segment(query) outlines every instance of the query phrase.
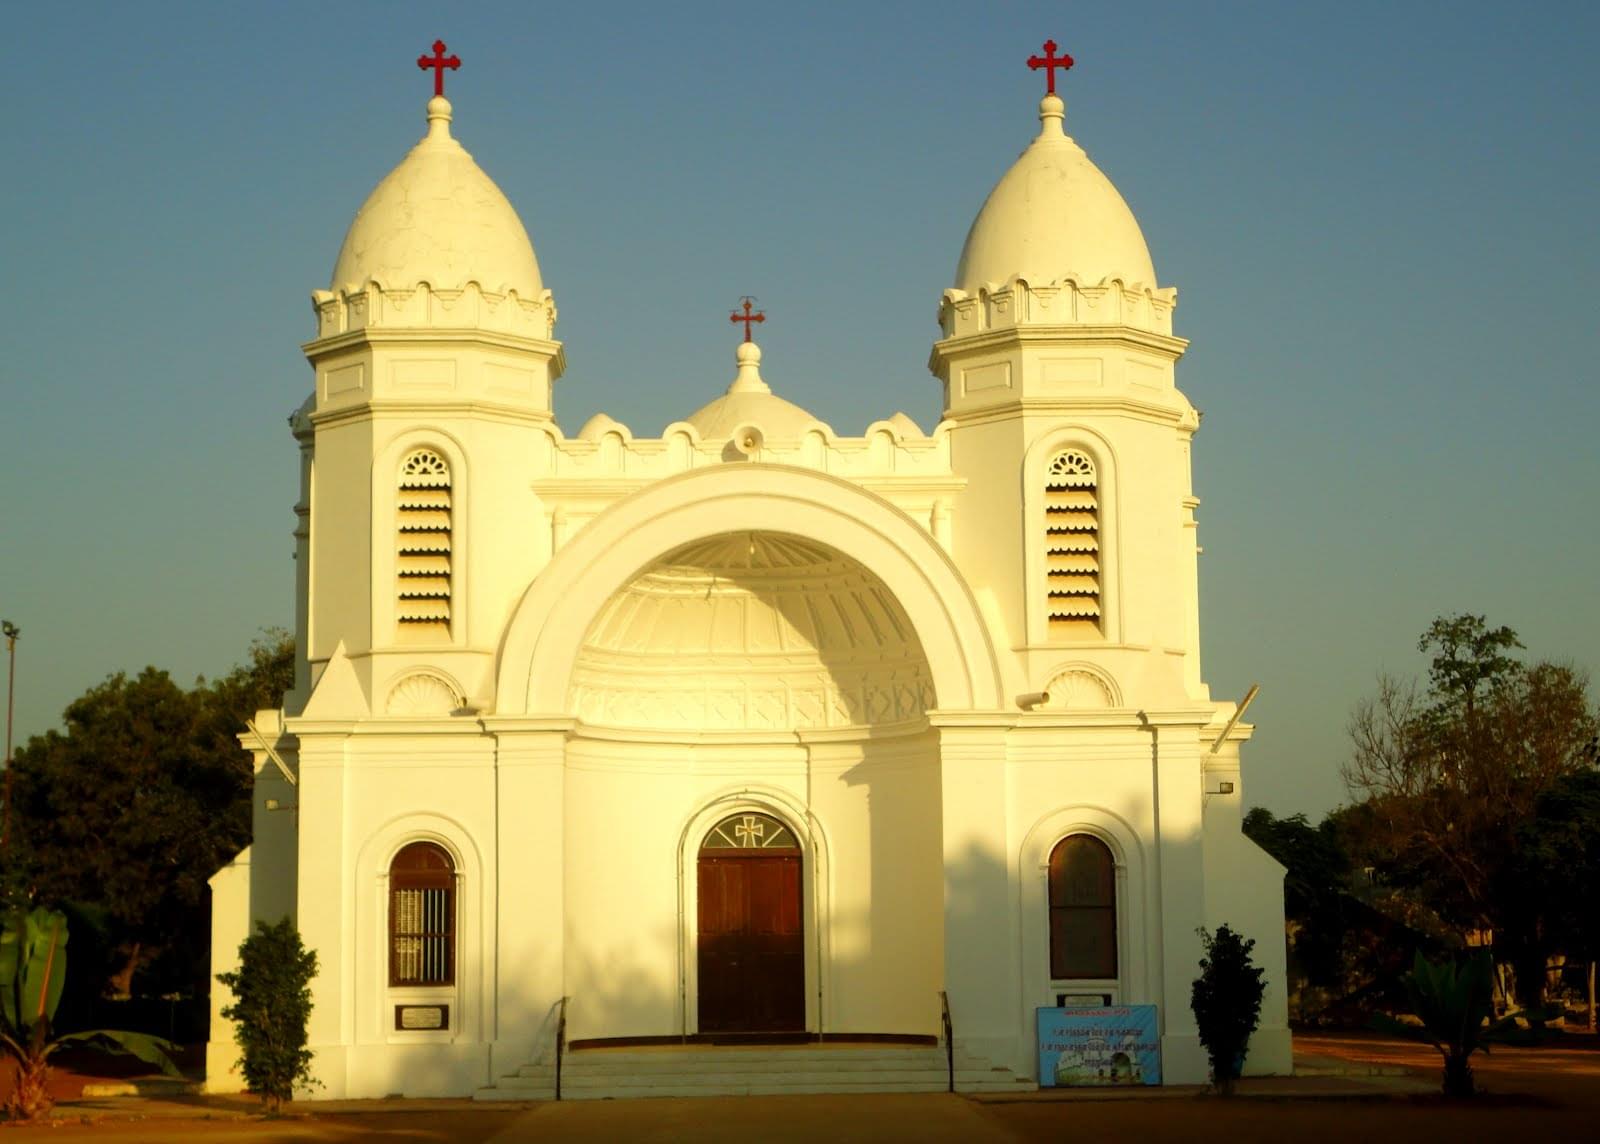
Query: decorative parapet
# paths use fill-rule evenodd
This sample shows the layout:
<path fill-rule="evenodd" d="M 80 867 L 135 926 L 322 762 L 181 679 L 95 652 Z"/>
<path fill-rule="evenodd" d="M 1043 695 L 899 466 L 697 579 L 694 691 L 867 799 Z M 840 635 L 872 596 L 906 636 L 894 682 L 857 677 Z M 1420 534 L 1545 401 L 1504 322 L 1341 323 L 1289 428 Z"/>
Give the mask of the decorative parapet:
<path fill-rule="evenodd" d="M 546 507 L 554 548 L 558 548 L 583 525 L 611 504 L 652 483 L 692 470 L 726 464 L 773 464 L 820 471 L 850 481 L 883 497 L 920 523 L 943 544 L 949 543 L 952 500 L 967 482 L 952 470 L 948 421 L 927 435 L 906 415 L 898 414 L 871 424 L 862 437 L 840 437 L 819 421 L 790 438 L 762 435 L 759 448 L 740 449 L 729 436 L 703 437 L 694 425 L 685 421 L 670 423 L 657 438 L 635 438 L 628 427 L 605 415 L 595 415 L 575 437 L 567 437 L 554 425 L 545 426 L 533 445 L 534 490 Z"/>
<path fill-rule="evenodd" d="M 945 338 L 972 335 L 992 330 L 1030 326 L 1062 326 L 1127 327 L 1167 336 L 1172 335 L 1172 312 L 1176 305 L 1176 287 L 1154 288 L 1141 284 L 1128 284 L 1113 278 L 1094 284 L 1082 283 L 1070 275 L 1048 284 L 1032 284 L 1018 277 L 1003 284 L 986 286 L 973 293 L 958 289 L 945 290 L 938 317 Z"/>
<path fill-rule="evenodd" d="M 395 329 L 482 330 L 541 340 L 551 339 L 557 314 L 551 291 L 544 288 L 536 297 L 524 298 L 513 289 L 498 294 L 470 281 L 461 289 L 437 290 L 425 282 L 408 289 L 388 289 L 375 280 L 369 280 L 362 290 L 312 291 L 312 301 L 317 320 L 317 341 L 364 329 Z"/>

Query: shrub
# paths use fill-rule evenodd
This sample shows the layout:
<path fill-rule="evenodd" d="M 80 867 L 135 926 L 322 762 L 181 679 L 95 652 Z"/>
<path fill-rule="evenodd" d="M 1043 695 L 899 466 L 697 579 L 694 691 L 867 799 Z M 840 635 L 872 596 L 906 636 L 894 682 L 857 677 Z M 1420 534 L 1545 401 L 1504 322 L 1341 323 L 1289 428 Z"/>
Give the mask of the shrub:
<path fill-rule="evenodd" d="M 306 1049 L 308 1020 L 312 1007 L 309 983 L 317 971 L 317 953 L 305 949 L 298 933 L 287 917 L 275 924 L 257 922 L 256 932 L 240 943 L 240 968 L 235 972 L 216 975 L 218 980 L 235 992 L 236 1003 L 222 1010 L 222 1016 L 235 1022 L 242 1054 L 238 1063 L 249 1088 L 263 1097 L 269 1114 L 276 1114 L 284 1101 L 291 1100 L 296 1084 L 303 1087 L 316 1083 L 310 1073 L 312 1053 Z"/>
<path fill-rule="evenodd" d="M 1225 924 L 1218 927 L 1215 935 L 1199 930 L 1206 954 L 1199 962 L 1201 974 L 1193 983 L 1191 1001 L 1200 1039 L 1207 1052 L 1215 1085 L 1223 1095 L 1231 1095 L 1250 1038 L 1258 1025 L 1264 989 L 1265 971 L 1253 964 L 1250 955 L 1256 942 L 1242 937 Z"/>
<path fill-rule="evenodd" d="M 1477 1090 L 1469 1058 L 1480 1049 L 1487 1053 L 1489 1041 L 1502 1038 L 1514 1025 L 1512 1018 L 1491 1022 L 1493 962 L 1489 951 L 1480 948 L 1460 961 L 1448 957 L 1434 964 L 1417 952 L 1412 970 L 1404 979 L 1411 1010 L 1421 1025 L 1408 1025 L 1383 1014 L 1374 1015 L 1373 1025 L 1383 1031 L 1433 1045 L 1444 1059 L 1443 1093 L 1451 1097 L 1472 1097 Z"/>

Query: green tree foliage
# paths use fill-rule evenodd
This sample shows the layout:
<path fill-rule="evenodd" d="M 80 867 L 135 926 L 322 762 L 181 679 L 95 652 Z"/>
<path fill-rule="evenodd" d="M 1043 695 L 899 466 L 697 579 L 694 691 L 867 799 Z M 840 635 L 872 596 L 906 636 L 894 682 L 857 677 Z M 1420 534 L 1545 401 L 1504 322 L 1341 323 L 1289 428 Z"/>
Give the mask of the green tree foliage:
<path fill-rule="evenodd" d="M 102 913 L 121 956 L 112 991 L 128 992 L 133 970 L 165 951 L 163 990 L 204 985 L 209 928 L 206 919 L 206 879 L 249 842 L 252 762 L 234 737 L 259 706 L 274 704 L 292 681 L 293 645 L 285 634 L 273 631 L 252 647 L 249 662 L 216 682 L 183 690 L 165 672 L 149 667 L 135 676 L 116 674 L 68 705 L 62 730 L 35 737 L 15 753 L 14 863 L 34 900 L 48 904 L 74 902 Z"/>
<path fill-rule="evenodd" d="M 1516 674 L 1521 664 L 1506 652 L 1523 647 L 1515 632 L 1505 626 L 1489 630 L 1483 616 L 1461 614 L 1436 618 L 1418 641 L 1418 651 L 1434 652 L 1429 669 L 1430 687 L 1440 703 L 1463 714 L 1472 714 L 1479 688 L 1495 688 Z"/>
<path fill-rule="evenodd" d="M 1207 1052 L 1215 1085 L 1223 1095 L 1231 1095 L 1250 1039 L 1258 1025 L 1265 985 L 1265 970 L 1255 966 L 1250 956 L 1256 942 L 1241 936 L 1224 923 L 1212 934 L 1200 929 L 1205 955 L 1199 962 L 1201 973 L 1192 986 L 1191 1002 L 1201 1042 Z"/>
<path fill-rule="evenodd" d="M 306 1049 L 308 1020 L 313 1006 L 309 984 L 317 971 L 317 953 L 305 949 L 299 934 L 287 917 L 273 925 L 257 921 L 255 933 L 240 943 L 240 969 L 216 977 L 235 993 L 235 1003 L 221 1011 L 224 1017 L 235 1022 L 242 1055 L 238 1062 L 249 1089 L 263 1096 L 270 1115 L 280 1111 L 282 1103 L 292 1099 L 294 1087 L 315 1084 L 309 1069 L 314 1055 Z"/>
<path fill-rule="evenodd" d="M 1561 778 L 1539 797 L 1532 819 L 1519 827 L 1515 851 L 1507 866 L 1504 893 L 1513 896 L 1525 929 L 1538 935 L 1542 944 L 1566 954 L 1570 958 L 1586 962 L 1600 960 L 1600 827 L 1600 770 L 1588 769 Z"/>
<path fill-rule="evenodd" d="M 1350 862 L 1331 817 L 1314 827 L 1303 813 L 1280 819 L 1258 806 L 1244 815 L 1243 832 L 1287 868 L 1284 884 L 1286 917 L 1291 924 L 1290 954 L 1294 966 L 1309 984 L 1325 987 L 1337 985 L 1343 968 L 1343 939 L 1350 925 L 1352 906 L 1349 892 Z"/>
<path fill-rule="evenodd" d="M 1498 953 L 1519 964 L 1525 1003 L 1537 1004 L 1549 941 L 1516 885 L 1515 864 L 1520 835 L 1534 818 L 1540 798 L 1567 777 L 1593 767 L 1597 722 L 1587 697 L 1587 676 L 1570 666 L 1546 662 L 1522 665 L 1507 653 L 1521 644 L 1508 628 L 1489 629 L 1482 617 L 1465 615 L 1436 619 L 1418 645 L 1434 652 L 1426 690 L 1412 682 L 1381 677 L 1377 696 L 1360 704 L 1349 726 L 1354 748 L 1343 777 L 1361 812 L 1350 817 L 1354 858 L 1431 911 L 1462 938 L 1473 932 L 1492 934 Z"/>

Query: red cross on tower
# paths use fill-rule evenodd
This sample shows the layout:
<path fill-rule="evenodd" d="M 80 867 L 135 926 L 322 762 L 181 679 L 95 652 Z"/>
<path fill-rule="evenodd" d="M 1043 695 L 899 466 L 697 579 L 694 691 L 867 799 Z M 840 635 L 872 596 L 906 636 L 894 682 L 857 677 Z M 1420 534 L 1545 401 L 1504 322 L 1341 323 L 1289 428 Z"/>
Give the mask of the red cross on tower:
<path fill-rule="evenodd" d="M 752 341 L 751 328 L 753 323 L 764 323 L 765 315 L 761 312 L 752 312 L 755 301 L 754 298 L 747 296 L 741 299 L 743 312 L 736 311 L 730 314 L 730 321 L 734 323 L 744 323 L 745 327 L 744 342 Z"/>
<path fill-rule="evenodd" d="M 1034 70 L 1045 69 L 1047 73 L 1047 94 L 1055 95 L 1056 69 L 1065 71 L 1073 67 L 1074 61 L 1070 55 L 1055 56 L 1057 45 L 1053 40 L 1047 40 L 1043 45 L 1045 56 L 1031 55 L 1027 62 L 1030 69 Z"/>
<path fill-rule="evenodd" d="M 432 69 L 435 73 L 434 78 L 435 97 L 442 97 L 444 93 L 444 69 L 457 70 L 462 65 L 460 60 L 456 55 L 445 56 L 446 45 L 442 40 L 436 40 L 433 46 L 434 55 L 430 57 L 425 55 L 419 57 L 417 61 L 419 69 L 426 70 Z"/>

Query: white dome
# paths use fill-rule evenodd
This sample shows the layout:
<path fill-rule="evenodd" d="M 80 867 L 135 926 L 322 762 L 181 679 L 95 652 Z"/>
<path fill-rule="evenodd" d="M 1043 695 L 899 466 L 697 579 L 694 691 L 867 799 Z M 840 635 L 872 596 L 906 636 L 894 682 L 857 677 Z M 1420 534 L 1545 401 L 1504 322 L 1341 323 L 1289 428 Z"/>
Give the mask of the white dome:
<path fill-rule="evenodd" d="M 574 714 L 592 724 L 659 729 L 783 729 L 892 723 L 918 719 L 933 702 L 932 684 L 919 640 L 900 604 L 877 577 L 856 561 L 824 546 L 786 534 L 739 532 L 690 543 L 661 559 L 612 598 L 594 619 L 575 666 L 569 700 Z"/>
<path fill-rule="evenodd" d="M 1154 288 L 1158 284 L 1149 252 L 1136 218 L 1114 186 L 1062 129 L 1063 103 L 1050 94 L 1040 104 L 1041 132 L 994 188 L 971 226 L 957 267 L 955 287 L 969 293 L 1019 277 L 1033 284 L 1046 284 L 1070 275 L 1086 285 L 1113 278 Z"/>
<path fill-rule="evenodd" d="M 425 281 L 435 290 L 460 289 L 471 281 L 492 294 L 515 290 L 521 298 L 536 298 L 542 290 L 542 279 L 529 237 L 510 202 L 449 132 L 450 104 L 440 96 L 428 102 L 429 132 L 378 185 L 360 209 L 347 234 L 333 273 L 332 290 L 358 291 L 373 279 L 387 289 L 409 289 Z"/>
<path fill-rule="evenodd" d="M 754 342 L 739 343 L 736 355 L 738 370 L 735 379 L 725 394 L 702 407 L 687 418 L 705 440 L 715 440 L 731 436 L 735 430 L 747 425 L 757 425 L 767 438 L 778 440 L 797 439 L 806 428 L 821 424 L 812 413 L 774 394 L 758 372 L 762 352 Z"/>

